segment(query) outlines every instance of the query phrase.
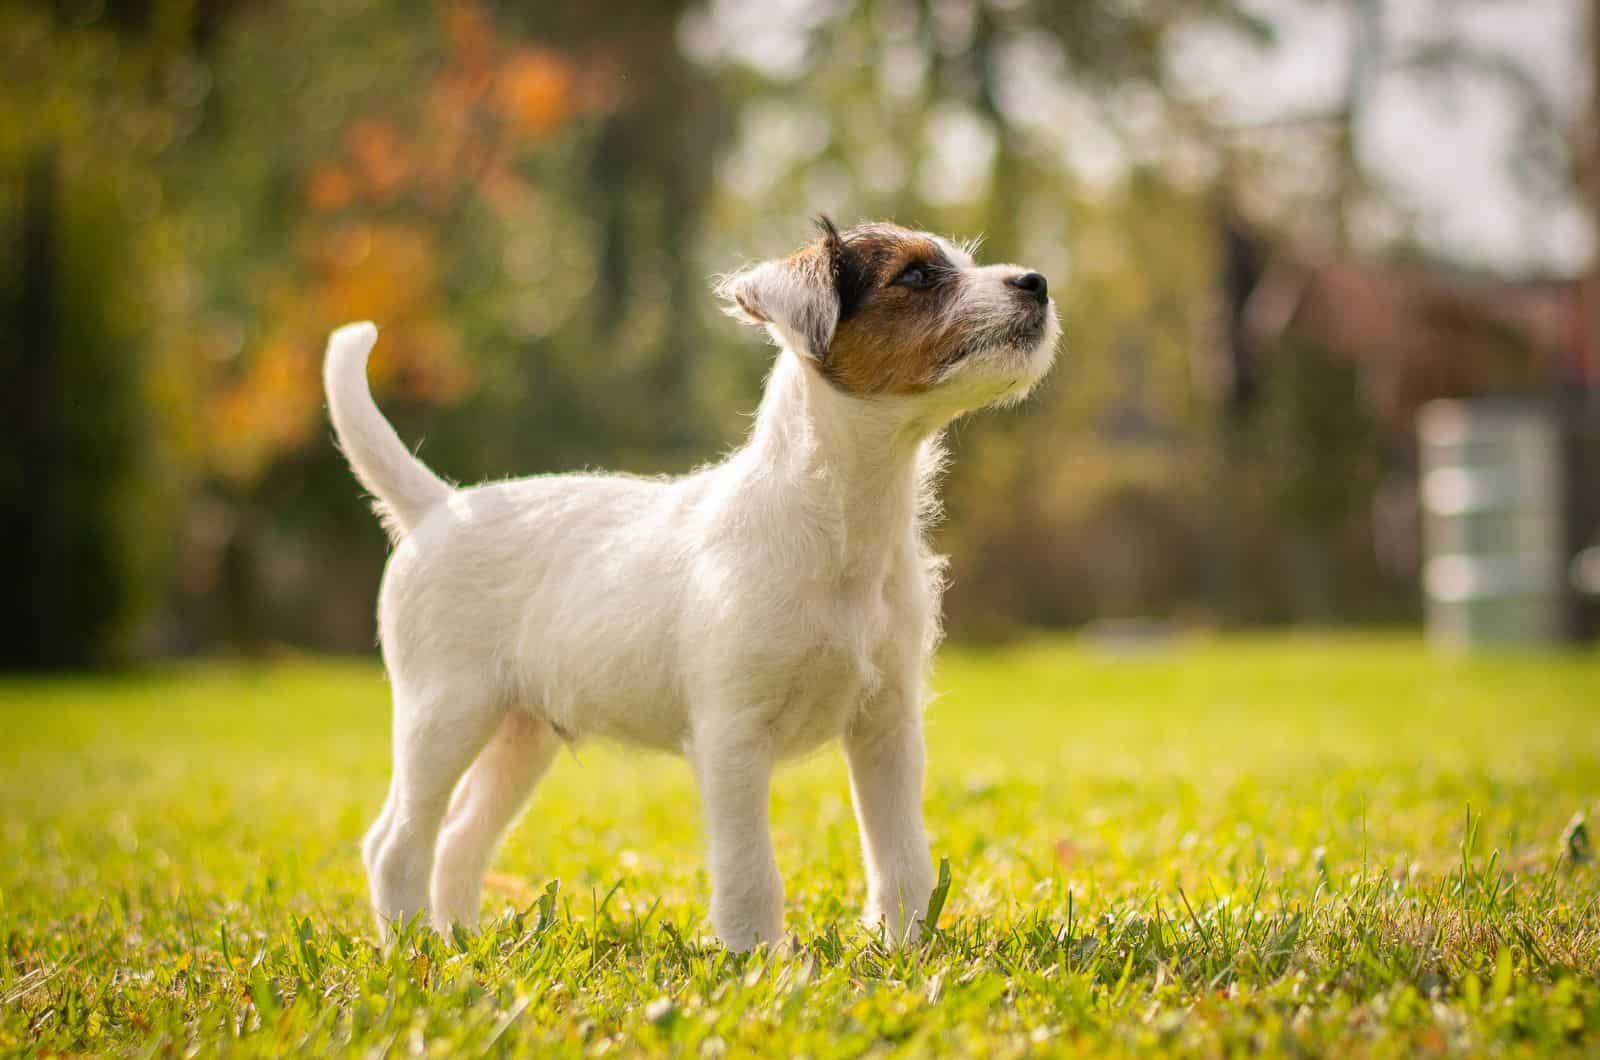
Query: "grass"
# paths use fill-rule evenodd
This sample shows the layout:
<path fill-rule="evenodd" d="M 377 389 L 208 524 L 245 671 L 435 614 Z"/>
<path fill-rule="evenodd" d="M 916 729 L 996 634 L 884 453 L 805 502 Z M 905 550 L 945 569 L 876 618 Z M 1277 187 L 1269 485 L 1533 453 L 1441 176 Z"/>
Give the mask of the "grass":
<path fill-rule="evenodd" d="M 673 1050 L 690 1055 L 1020 1055 L 1034 1052 L 1403 1055 L 1451 1052 L 1594 1055 L 1600 1048 L 1600 870 L 1566 856 L 1562 829 L 1600 793 L 1600 655 L 1506 657 L 1461 663 L 1430 659 L 1411 636 L 1198 639 L 1149 657 L 1112 658 L 1074 640 L 1042 640 L 1006 650 L 949 649 L 941 656 L 930 723 L 929 827 L 953 878 L 936 937 L 910 952 L 886 952 L 853 924 L 864 893 L 842 765 L 826 752 L 783 773 L 773 794 L 778 854 L 788 882 L 788 924 L 801 943 L 794 956 L 729 956 L 709 941 L 696 795 L 682 762 L 590 747 L 560 761 L 495 867 L 482 934 L 448 938 L 414 930 L 388 953 L 374 947 L 356 844 L 386 785 L 386 690 L 368 662 L 292 662 L 268 667 L 186 666 L 131 676 L 0 682 L 0 1053 L 622 1054 Z"/>

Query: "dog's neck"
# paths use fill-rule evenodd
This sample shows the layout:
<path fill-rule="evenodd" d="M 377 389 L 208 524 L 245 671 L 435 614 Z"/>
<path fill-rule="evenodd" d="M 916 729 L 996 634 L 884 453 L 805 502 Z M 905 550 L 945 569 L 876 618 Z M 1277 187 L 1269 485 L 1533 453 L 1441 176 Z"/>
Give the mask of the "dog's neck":
<path fill-rule="evenodd" d="M 772 518 L 815 539 L 832 558 L 843 580 L 881 573 L 892 550 L 906 539 L 932 504 L 924 494 L 938 457 L 937 436 L 947 418 L 926 415 L 909 398 L 859 399 L 838 391 L 790 350 L 782 350 L 771 373 L 744 455 L 752 472 L 780 487 L 765 498 Z"/>

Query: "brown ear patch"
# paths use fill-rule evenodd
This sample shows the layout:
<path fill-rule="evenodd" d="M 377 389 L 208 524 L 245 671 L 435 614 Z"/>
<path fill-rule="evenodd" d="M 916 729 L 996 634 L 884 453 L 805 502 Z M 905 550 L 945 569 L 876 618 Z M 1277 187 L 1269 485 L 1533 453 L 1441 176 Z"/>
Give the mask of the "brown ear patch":
<path fill-rule="evenodd" d="M 938 271 L 951 267 L 938 243 L 924 236 L 892 226 L 872 225 L 851 230 L 842 237 L 842 258 L 839 269 L 840 319 L 820 368 L 826 378 L 840 388 L 858 395 L 915 394 L 931 388 L 941 369 L 956 358 L 968 335 L 946 311 L 950 300 L 956 296 L 959 278 L 953 275 L 925 290 L 894 282 L 909 265 L 925 264 Z"/>
<path fill-rule="evenodd" d="M 713 290 L 727 303 L 724 312 L 746 323 L 775 326 L 788 335 L 801 354 L 819 359 L 825 352 L 838 316 L 837 279 L 841 245 L 837 231 L 827 222 L 823 239 L 803 247 L 782 260 L 762 262 L 720 279 Z"/>
<path fill-rule="evenodd" d="M 796 308 L 792 325 L 815 357 L 821 357 L 833 335 L 838 311 L 833 298 L 836 291 L 838 261 L 836 243 L 827 237 L 790 255 L 784 262 L 801 285 L 816 294 Z"/>

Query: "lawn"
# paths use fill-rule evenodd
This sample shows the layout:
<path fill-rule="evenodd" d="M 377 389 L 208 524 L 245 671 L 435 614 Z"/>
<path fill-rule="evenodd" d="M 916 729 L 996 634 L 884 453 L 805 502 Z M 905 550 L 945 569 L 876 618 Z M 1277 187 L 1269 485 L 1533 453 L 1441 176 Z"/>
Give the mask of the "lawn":
<path fill-rule="evenodd" d="M 1600 795 L 1600 655 L 1511 656 L 1468 662 L 1431 659 L 1413 636 L 1387 636 L 1199 638 L 1154 653 L 1116 656 L 1070 638 L 941 653 L 929 721 L 928 815 L 936 859 L 948 859 L 951 883 L 935 937 L 910 951 L 887 952 L 854 925 L 864 891 L 842 764 L 826 751 L 783 772 L 773 793 L 776 840 L 796 953 L 731 957 L 709 941 L 696 793 L 682 762 L 592 746 L 562 757 L 495 866 L 482 934 L 449 938 L 412 931 L 389 953 L 376 948 L 356 845 L 386 786 L 387 687 L 374 663 L 313 661 L 162 668 L 132 676 L 0 681 L 0 1053 L 594 1054 L 673 1050 L 690 1055 L 1019 1055 L 1039 1052 L 1396 1055 L 1441 1052 L 1600 1053 L 1600 867 L 1574 863 L 1562 830 Z"/>

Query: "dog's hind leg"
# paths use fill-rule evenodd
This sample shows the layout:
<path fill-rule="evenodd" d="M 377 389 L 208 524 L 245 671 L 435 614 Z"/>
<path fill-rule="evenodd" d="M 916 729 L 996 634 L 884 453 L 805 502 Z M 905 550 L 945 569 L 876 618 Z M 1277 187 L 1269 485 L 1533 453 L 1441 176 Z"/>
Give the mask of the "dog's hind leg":
<path fill-rule="evenodd" d="M 546 720 L 515 708 L 506 714 L 490 741 L 478 755 L 455 790 L 438 845 L 431 888 L 434 923 L 441 931 L 456 923 L 475 928 L 478 919 L 482 879 L 498 843 L 526 803 L 530 793 L 556 757 L 562 742 Z"/>
<path fill-rule="evenodd" d="M 390 926 L 427 910 L 435 847 L 453 790 L 506 711 L 500 699 L 479 682 L 451 682 L 423 692 L 397 682 L 394 695 L 393 774 L 386 806 L 363 841 L 363 853 L 380 930 L 386 939 Z"/>

